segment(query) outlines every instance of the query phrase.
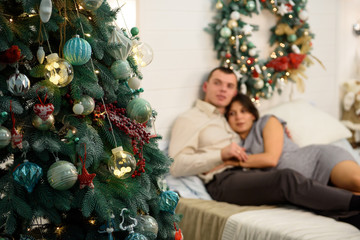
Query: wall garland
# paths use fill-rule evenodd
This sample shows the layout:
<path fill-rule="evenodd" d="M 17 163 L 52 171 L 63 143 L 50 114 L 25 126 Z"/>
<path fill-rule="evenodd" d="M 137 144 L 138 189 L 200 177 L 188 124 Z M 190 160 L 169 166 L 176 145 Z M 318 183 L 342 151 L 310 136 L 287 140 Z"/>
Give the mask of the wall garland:
<path fill-rule="evenodd" d="M 308 16 L 306 9 L 307 0 L 233 0 L 225 2 L 218 0 L 216 4 L 217 13 L 214 23 L 210 23 L 206 30 L 214 36 L 214 46 L 217 53 L 217 57 L 223 66 L 233 69 L 239 75 L 239 91 L 252 97 L 254 101 L 259 101 L 260 98 L 270 99 L 276 89 L 280 95 L 283 90 L 287 82 L 295 82 L 300 92 L 304 92 L 304 86 L 303 79 L 307 78 L 304 72 L 309 65 L 313 63 L 309 57 L 312 46 L 311 41 L 314 37 L 307 22 Z M 268 10 L 277 17 L 277 22 L 275 26 L 270 29 L 271 33 L 269 41 L 271 46 L 274 46 L 267 59 L 259 59 L 260 50 L 251 42 L 250 38 L 253 31 L 259 30 L 259 26 L 247 23 L 241 19 L 241 15 L 250 16 L 255 13 L 260 14 L 263 9 Z"/>

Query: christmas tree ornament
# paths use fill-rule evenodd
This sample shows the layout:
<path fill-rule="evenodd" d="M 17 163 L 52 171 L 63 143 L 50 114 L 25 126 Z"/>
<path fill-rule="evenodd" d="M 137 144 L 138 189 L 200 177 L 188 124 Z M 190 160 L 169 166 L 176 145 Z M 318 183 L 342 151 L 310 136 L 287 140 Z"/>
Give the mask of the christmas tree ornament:
<path fill-rule="evenodd" d="M 140 42 L 136 40 L 133 40 L 132 54 L 138 66 L 143 67 L 147 66 L 148 65 L 152 62 L 153 58 L 153 51 L 151 47 L 147 44 L 143 42 Z"/>
<path fill-rule="evenodd" d="M 240 49 L 242 52 L 246 52 L 248 48 L 246 44 L 242 44 L 240 48 Z"/>
<path fill-rule="evenodd" d="M 95 107 L 95 103 L 94 99 L 87 95 L 83 95 L 80 99 L 75 101 L 73 107 L 73 112 L 78 115 L 88 115 L 94 111 Z"/>
<path fill-rule="evenodd" d="M 139 29 L 137 27 L 133 27 L 133 29 L 132 27 L 130 31 L 132 36 L 135 36 L 139 34 Z"/>
<path fill-rule="evenodd" d="M 160 195 L 160 202 L 159 204 L 160 210 L 174 214 L 175 214 L 175 210 L 179 200 L 179 196 L 176 192 L 172 191 L 162 191 Z"/>
<path fill-rule="evenodd" d="M 298 46 L 294 44 L 291 46 L 292 51 L 297 54 L 300 54 L 301 52 Z"/>
<path fill-rule="evenodd" d="M 120 179 L 124 179 L 130 177 L 134 173 L 136 166 L 136 160 L 133 155 L 126 151 L 124 151 L 122 147 L 118 147 L 113 149 L 112 150 L 112 155 L 108 163 L 108 167 L 110 172 L 116 177 Z"/>
<path fill-rule="evenodd" d="M 49 115 L 47 119 L 45 121 L 37 115 L 34 115 L 32 118 L 32 125 L 39 130 L 45 131 L 50 129 L 54 126 L 55 120 L 54 116 L 53 115 Z"/>
<path fill-rule="evenodd" d="M 77 132 L 77 129 L 73 126 L 69 125 L 71 124 L 66 123 L 58 132 L 59 138 L 60 136 L 61 141 L 66 142 L 66 143 L 71 141 L 75 136 Z"/>
<path fill-rule="evenodd" d="M 135 233 L 134 231 L 134 227 L 136 227 L 137 223 L 138 223 L 136 219 L 130 216 L 129 217 L 133 222 L 134 223 L 127 226 L 124 226 L 125 216 L 124 217 L 125 211 L 128 212 L 128 210 L 127 208 L 123 208 L 120 215 L 122 218 L 122 220 L 120 224 L 119 223 L 119 228 L 124 231 L 129 231 L 129 235 L 124 239 L 127 240 L 147 240 L 149 239 L 145 236 L 139 233 Z"/>
<path fill-rule="evenodd" d="M 230 19 L 227 24 L 227 26 L 231 29 L 238 27 L 238 23 L 237 20 Z"/>
<path fill-rule="evenodd" d="M 94 179 L 96 175 L 95 173 L 89 174 L 85 167 L 86 159 L 86 154 L 87 156 L 86 149 L 86 144 L 84 144 L 85 149 L 84 158 L 83 160 L 79 154 L 79 159 L 81 160 L 82 166 L 82 172 L 78 177 L 80 184 L 80 189 L 82 189 L 86 186 L 87 186 L 93 189 L 94 188 L 93 179 Z"/>
<path fill-rule="evenodd" d="M 74 75 L 74 73 L 72 65 L 65 60 L 59 57 L 57 53 L 52 53 L 46 57 L 47 61 L 47 63 L 45 66 L 45 79 L 48 80 L 59 87 L 63 87 L 68 85 L 73 79 Z"/>
<path fill-rule="evenodd" d="M 236 20 L 236 21 L 240 19 L 241 15 L 238 11 L 233 11 L 232 13 L 231 11 L 230 17 L 232 20 Z"/>
<path fill-rule="evenodd" d="M 223 3 L 220 1 L 222 0 L 218 0 L 215 6 L 217 10 L 218 9 L 219 10 L 223 8 Z"/>
<path fill-rule="evenodd" d="M 299 13 L 299 18 L 303 21 L 307 21 L 309 17 L 308 14 L 309 13 L 305 10 L 301 10 Z"/>
<path fill-rule="evenodd" d="M 227 27 L 223 27 L 220 31 L 220 33 L 221 37 L 225 38 L 229 38 L 231 35 L 231 29 Z"/>
<path fill-rule="evenodd" d="M 136 77 L 133 77 L 128 80 L 128 85 L 131 89 L 135 90 L 139 88 L 141 83 L 140 79 Z"/>
<path fill-rule="evenodd" d="M 16 73 L 11 75 L 7 81 L 8 90 L 14 95 L 17 96 L 22 96 L 26 94 L 29 91 L 30 87 L 30 81 L 27 76 L 21 73 L 16 69 Z"/>
<path fill-rule="evenodd" d="M 150 119 L 152 113 L 152 109 L 150 103 L 145 100 L 145 99 L 137 97 L 137 98 L 132 99 L 128 104 L 126 109 L 128 117 L 138 122 L 139 123 L 144 123 Z"/>
<path fill-rule="evenodd" d="M 36 54 L 38 62 L 41 64 L 44 62 L 45 56 L 45 51 L 44 51 L 42 46 L 39 46 L 38 51 L 37 49 L 37 54 Z"/>
<path fill-rule="evenodd" d="M 102 4 L 104 0 L 78 0 L 79 4 L 85 9 L 89 11 L 94 11 L 98 9 Z"/>
<path fill-rule="evenodd" d="M 248 51 L 249 55 L 249 56 L 253 57 L 256 56 L 257 52 L 258 51 L 254 48 L 253 48 Z"/>
<path fill-rule="evenodd" d="M 257 89 L 262 89 L 264 86 L 264 81 L 261 79 L 257 78 L 254 84 L 254 88 Z"/>
<path fill-rule="evenodd" d="M 116 60 L 111 66 L 111 71 L 115 78 L 118 79 L 126 79 L 130 77 L 131 73 L 131 68 L 127 60 Z"/>
<path fill-rule="evenodd" d="M 13 172 L 13 177 L 16 182 L 25 187 L 28 192 L 31 193 L 41 177 L 42 177 L 43 172 L 41 167 L 34 163 L 27 161 L 29 160 L 24 160 L 24 162 L 16 167 Z"/>
<path fill-rule="evenodd" d="M 114 240 L 113 232 L 115 231 L 114 226 L 115 228 L 115 220 L 114 222 L 115 217 L 114 214 L 111 214 L 109 219 L 106 224 L 102 225 L 98 231 L 100 233 L 107 233 L 108 235 L 108 240 Z"/>
<path fill-rule="evenodd" d="M 90 60 L 92 51 L 91 46 L 85 39 L 79 37 L 79 35 L 74 35 L 76 36 L 68 40 L 65 44 L 63 48 L 63 54 L 65 59 L 71 64 L 76 66 L 78 65 L 82 65 L 86 63 Z"/>
<path fill-rule="evenodd" d="M 43 102 L 38 94 L 38 98 L 40 102 L 40 104 L 35 104 L 33 108 L 33 110 L 37 116 L 38 116 L 44 121 L 46 121 L 50 116 L 53 113 L 54 109 L 54 105 L 51 103 L 45 104 L 47 98 L 47 94 L 46 94 Z"/>
<path fill-rule="evenodd" d="M 12 100 L 10 100 L 10 109 L 12 121 L 13 126 L 11 132 L 11 139 L 12 147 L 14 148 L 19 147 L 17 148 L 21 149 L 23 148 L 22 141 L 23 140 L 23 136 L 20 131 L 15 128 L 15 119 L 14 114 L 12 110 Z"/>
<path fill-rule="evenodd" d="M 175 231 L 174 238 L 176 240 L 183 240 L 183 235 L 180 228 L 178 230 L 175 223 L 174 224 Z"/>
<path fill-rule="evenodd" d="M 21 55 L 21 51 L 17 45 L 12 45 L 10 48 L 0 53 L 0 63 L 5 64 L 12 64 L 18 62 L 23 56 Z M 5 67 L 5 66 L 6 65 L 2 66 Z"/>
<path fill-rule="evenodd" d="M 251 35 L 254 28 L 249 24 L 247 24 L 243 26 L 242 31 L 243 31 L 245 35 Z"/>
<path fill-rule="evenodd" d="M 6 128 L 2 126 L 0 126 L 0 148 L 4 148 L 5 147 L 10 143 L 11 139 L 11 132 Z"/>
<path fill-rule="evenodd" d="M 145 235 L 149 235 L 149 233 L 156 239 L 158 232 L 158 224 L 156 220 L 156 219 L 149 215 L 144 215 L 140 214 L 142 215 L 137 215 L 136 218 L 138 223 L 135 229 L 138 232 L 144 233 Z"/>
<path fill-rule="evenodd" d="M 124 35 L 123 31 L 118 29 L 114 28 L 108 41 L 109 43 L 116 44 L 120 44 L 120 46 L 115 49 L 113 49 L 109 50 L 110 55 L 114 57 L 115 59 L 120 60 L 126 60 L 130 53 L 132 48 L 132 42 L 129 38 Z"/>
<path fill-rule="evenodd" d="M 295 42 L 297 38 L 296 34 L 291 34 L 287 36 L 287 40 L 290 42 Z"/>
<path fill-rule="evenodd" d="M 245 83 L 241 83 L 240 88 L 240 93 L 244 94 L 245 96 L 247 93 L 247 87 Z"/>
<path fill-rule="evenodd" d="M 49 20 L 51 16 L 52 10 L 52 4 L 51 0 L 41 0 L 40 6 L 39 8 L 39 12 L 40 18 L 43 23 L 47 23 Z"/>
<path fill-rule="evenodd" d="M 70 189 L 76 182 L 78 178 L 78 174 L 76 169 L 74 165 L 71 163 L 67 161 L 59 160 L 52 164 L 49 169 L 47 173 L 47 178 L 50 185 L 52 187 L 57 190 L 61 191 Z"/>
<path fill-rule="evenodd" d="M 246 2 L 246 9 L 250 12 L 254 11 L 254 10 L 256 6 L 255 2 L 251 0 L 250 0 Z"/>

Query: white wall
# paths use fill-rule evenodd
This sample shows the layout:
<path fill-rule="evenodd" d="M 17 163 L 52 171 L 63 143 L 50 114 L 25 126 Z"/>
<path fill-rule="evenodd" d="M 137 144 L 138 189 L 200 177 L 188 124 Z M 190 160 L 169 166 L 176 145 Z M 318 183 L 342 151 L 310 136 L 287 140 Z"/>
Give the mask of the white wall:
<path fill-rule="evenodd" d="M 166 140 L 169 136 L 169 130 L 176 116 L 190 108 L 200 92 L 201 83 L 208 72 L 219 64 L 213 47 L 212 37 L 203 29 L 211 22 L 215 12 L 213 0 L 137 0 L 138 18 L 138 24 L 141 40 L 151 45 L 155 54 L 153 62 L 142 70 L 144 77 L 142 85 L 145 91 L 141 96 L 149 101 L 158 113 L 158 117 L 156 121 L 156 129 Z M 306 86 L 306 93 L 300 94 L 294 85 L 292 99 L 302 98 L 308 100 L 320 108 L 336 117 L 340 116 L 339 99 L 339 87 L 341 82 L 349 79 L 354 67 L 352 63 L 356 44 L 360 40 L 352 35 L 352 24 L 357 20 L 356 11 L 360 6 L 360 1 L 356 0 L 339 1 L 335 0 L 308 0 L 307 10 L 309 14 L 309 22 L 312 32 L 316 34 L 313 44 L 312 54 L 321 60 L 326 67 L 326 71 L 317 62 L 306 71 L 308 78 L 305 82 Z M 266 108 L 288 100 L 293 89 L 290 83 L 286 91 L 280 96 L 275 96 L 269 102 L 263 101 L 261 108 Z M 269 36 L 266 30 L 269 26 L 261 26 L 260 37 L 264 38 Z M 260 17 L 257 21 L 263 21 Z"/>

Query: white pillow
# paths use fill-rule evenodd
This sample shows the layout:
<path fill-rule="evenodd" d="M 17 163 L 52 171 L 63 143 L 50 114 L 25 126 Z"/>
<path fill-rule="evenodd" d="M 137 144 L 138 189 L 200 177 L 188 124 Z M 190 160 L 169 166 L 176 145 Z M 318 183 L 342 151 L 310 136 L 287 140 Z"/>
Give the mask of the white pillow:
<path fill-rule="evenodd" d="M 272 114 L 282 119 L 287 122 L 287 126 L 294 142 L 298 144 L 300 147 L 312 144 L 328 144 L 344 138 L 348 138 L 351 136 L 351 132 L 338 120 L 327 113 L 316 108 L 303 100 L 295 100 L 295 101 L 284 103 L 280 105 L 261 112 L 261 116 L 268 114 Z"/>

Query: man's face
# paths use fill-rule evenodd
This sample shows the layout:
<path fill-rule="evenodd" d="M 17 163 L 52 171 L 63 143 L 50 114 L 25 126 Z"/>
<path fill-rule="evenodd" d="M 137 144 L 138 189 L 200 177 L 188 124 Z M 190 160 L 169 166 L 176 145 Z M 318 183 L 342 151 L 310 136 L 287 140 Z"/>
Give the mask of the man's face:
<path fill-rule="evenodd" d="M 214 71 L 209 80 L 205 82 L 203 86 L 203 90 L 205 93 L 205 101 L 217 107 L 220 111 L 224 111 L 224 109 L 230 102 L 232 98 L 236 95 L 237 91 L 237 80 L 235 74 L 231 74 L 225 73 L 219 70 Z"/>

